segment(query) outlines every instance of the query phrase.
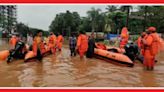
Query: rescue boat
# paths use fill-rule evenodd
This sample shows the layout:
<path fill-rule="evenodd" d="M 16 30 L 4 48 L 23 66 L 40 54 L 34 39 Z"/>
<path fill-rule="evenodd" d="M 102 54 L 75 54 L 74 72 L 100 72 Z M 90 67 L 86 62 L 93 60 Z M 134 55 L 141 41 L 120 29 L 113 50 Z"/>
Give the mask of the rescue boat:
<path fill-rule="evenodd" d="M 0 51 L 0 61 L 4 61 L 7 60 L 7 59 L 10 55 L 13 50 L 2 50 L 4 51 Z M 25 47 L 26 45 L 26 49 L 29 49 L 29 47 L 26 43 Z M 19 47 L 18 46 L 18 48 L 19 48 Z"/>
<path fill-rule="evenodd" d="M 4 51 L 0 51 L 0 61 L 2 61 L 6 60 L 10 53 L 9 50 L 2 50 Z"/>
<path fill-rule="evenodd" d="M 26 55 L 25 54 L 24 62 L 27 62 L 37 60 L 37 56 L 35 55 L 33 51 L 28 51 Z M 45 51 L 41 54 L 43 58 L 44 57 L 48 55 L 51 54 L 51 50 L 47 50 Z"/>
<path fill-rule="evenodd" d="M 111 61 L 117 62 L 122 64 L 126 64 L 130 66 L 133 66 L 134 63 L 133 62 L 129 57 L 123 54 L 124 51 L 125 53 L 125 50 L 120 48 L 114 47 L 108 47 L 103 44 L 97 43 L 95 43 L 96 48 L 94 48 L 94 56 L 100 58 L 107 60 L 109 62 L 113 62 Z"/>

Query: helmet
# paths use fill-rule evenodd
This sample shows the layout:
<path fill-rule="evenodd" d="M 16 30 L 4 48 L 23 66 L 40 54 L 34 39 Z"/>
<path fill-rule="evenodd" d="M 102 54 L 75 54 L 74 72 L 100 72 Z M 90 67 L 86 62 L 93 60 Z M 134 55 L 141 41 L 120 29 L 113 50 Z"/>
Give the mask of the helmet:
<path fill-rule="evenodd" d="M 154 27 L 150 27 L 149 26 L 148 31 L 152 32 L 156 31 L 156 28 Z"/>

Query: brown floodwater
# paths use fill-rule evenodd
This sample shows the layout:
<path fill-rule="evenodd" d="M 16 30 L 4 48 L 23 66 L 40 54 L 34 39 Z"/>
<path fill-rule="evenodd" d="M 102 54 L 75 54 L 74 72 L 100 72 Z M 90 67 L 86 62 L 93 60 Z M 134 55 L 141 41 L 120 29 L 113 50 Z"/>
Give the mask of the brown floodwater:
<path fill-rule="evenodd" d="M 135 65 L 133 68 L 129 67 L 121 66 L 114 64 L 101 60 L 93 58 L 94 59 L 89 59 L 85 58 L 82 60 L 80 60 L 79 56 L 74 57 L 70 57 L 70 53 L 68 47 L 64 46 L 62 52 L 57 52 L 56 55 L 50 55 L 46 57 L 43 58 L 42 62 L 36 61 L 34 62 L 24 63 L 23 60 L 16 60 L 9 64 L 8 64 L 4 61 L 0 61 L 0 86 L 3 87 L 163 87 L 164 85 L 164 57 L 164 53 L 160 53 L 157 58 L 158 58 L 158 62 L 156 63 L 155 70 L 153 71 L 145 71 L 141 63 L 137 61 L 136 60 Z M 8 48 L 8 45 L 6 41 L 1 40 L 0 43 L 0 51 Z"/>

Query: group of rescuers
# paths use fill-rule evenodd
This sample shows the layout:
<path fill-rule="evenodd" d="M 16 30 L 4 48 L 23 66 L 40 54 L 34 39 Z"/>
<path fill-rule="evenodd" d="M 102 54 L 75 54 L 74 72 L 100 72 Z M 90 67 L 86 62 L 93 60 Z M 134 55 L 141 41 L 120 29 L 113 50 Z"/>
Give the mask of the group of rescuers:
<path fill-rule="evenodd" d="M 139 50 L 141 54 L 144 58 L 143 62 L 144 66 L 145 69 L 149 70 L 153 70 L 154 68 L 155 58 L 159 51 L 162 45 L 161 44 L 161 39 L 158 35 L 155 27 L 149 27 L 147 30 L 147 31 L 141 33 L 141 35 L 135 43 L 138 45 Z M 42 51 L 43 53 L 45 48 L 50 49 L 53 54 L 55 54 L 57 50 L 60 51 L 62 51 L 62 47 L 64 40 L 64 36 L 63 38 L 62 34 L 58 33 L 57 36 L 52 32 L 50 32 L 50 34 L 45 40 L 42 36 L 42 32 L 40 31 L 38 31 L 34 37 L 31 35 L 30 34 L 27 38 L 27 43 L 30 47 L 29 51 L 30 50 L 32 50 L 40 61 L 42 58 Z M 89 55 L 92 55 L 94 50 L 94 44 L 95 42 L 94 37 L 94 33 L 93 33 L 89 36 L 86 35 L 84 31 L 80 31 L 78 36 L 77 39 L 75 34 L 71 34 L 71 37 L 69 37 L 69 46 L 71 54 L 71 56 L 76 56 L 76 52 L 79 54 L 81 59 L 83 58 L 87 51 L 91 52 Z M 18 42 L 22 40 L 17 36 L 13 35 L 10 40 L 9 43 L 10 45 L 10 49 L 14 49 L 17 43 Z M 120 45 L 120 48 L 124 48 L 127 43 L 128 45 L 129 36 L 123 35 L 121 35 Z M 125 27 L 121 30 L 127 30 L 127 28 Z M 89 46 L 93 49 L 88 49 L 88 47 Z M 93 56 L 89 56 L 91 57 Z"/>

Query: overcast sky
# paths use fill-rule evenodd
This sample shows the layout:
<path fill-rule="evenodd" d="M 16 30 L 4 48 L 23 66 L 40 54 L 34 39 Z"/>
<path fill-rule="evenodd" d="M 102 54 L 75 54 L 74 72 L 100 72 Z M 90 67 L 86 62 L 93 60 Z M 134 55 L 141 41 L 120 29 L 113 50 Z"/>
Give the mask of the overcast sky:
<path fill-rule="evenodd" d="M 41 29 L 46 30 L 48 30 L 49 25 L 50 25 L 52 20 L 54 19 L 55 15 L 62 12 L 66 12 L 66 10 L 68 10 L 72 12 L 73 11 L 75 11 L 79 13 L 81 17 L 82 16 L 86 16 L 86 12 L 92 8 L 92 7 L 99 8 L 103 11 L 107 11 L 104 9 L 108 6 L 106 5 L 18 5 L 18 10 L 17 8 L 18 14 L 18 22 L 22 22 L 26 24 L 28 24 L 28 26 Z"/>

